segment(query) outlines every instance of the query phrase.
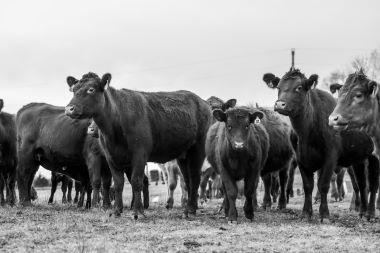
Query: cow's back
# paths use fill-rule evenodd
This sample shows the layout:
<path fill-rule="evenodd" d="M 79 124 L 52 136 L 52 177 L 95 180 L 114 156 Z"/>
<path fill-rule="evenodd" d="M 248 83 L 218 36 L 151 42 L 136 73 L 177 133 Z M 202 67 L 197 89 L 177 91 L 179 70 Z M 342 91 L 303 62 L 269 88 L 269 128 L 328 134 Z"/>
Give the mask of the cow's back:
<path fill-rule="evenodd" d="M 74 120 L 64 115 L 64 108 L 41 103 L 33 103 L 25 106 L 17 112 L 16 124 L 19 143 L 19 149 L 24 150 L 41 150 L 46 162 L 58 167 L 63 166 L 67 166 L 71 163 L 83 163 L 83 157 L 82 152 L 88 124 L 88 120 Z"/>
<path fill-rule="evenodd" d="M 136 136 L 135 138 L 147 137 L 152 147 L 149 161 L 158 162 L 164 162 L 178 157 L 196 143 L 205 139 L 207 131 L 212 119 L 211 111 L 207 103 L 196 95 L 187 91 L 165 92 L 140 92 L 122 89 L 122 103 L 119 108 L 125 108 L 125 111 L 132 110 L 135 118 L 134 122 L 140 136 Z M 125 120 L 127 124 L 133 124 L 130 118 Z M 135 102 L 128 101 L 128 98 Z"/>

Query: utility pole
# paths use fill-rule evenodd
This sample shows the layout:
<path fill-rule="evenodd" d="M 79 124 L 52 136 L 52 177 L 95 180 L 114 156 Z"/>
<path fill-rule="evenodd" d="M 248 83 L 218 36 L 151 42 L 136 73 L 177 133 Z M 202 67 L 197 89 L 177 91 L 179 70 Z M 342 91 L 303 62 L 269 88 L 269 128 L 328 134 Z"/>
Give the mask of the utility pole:
<path fill-rule="evenodd" d="M 291 55 L 292 59 L 291 64 L 291 69 L 294 69 L 294 62 L 295 52 L 295 48 L 291 48 Z"/>

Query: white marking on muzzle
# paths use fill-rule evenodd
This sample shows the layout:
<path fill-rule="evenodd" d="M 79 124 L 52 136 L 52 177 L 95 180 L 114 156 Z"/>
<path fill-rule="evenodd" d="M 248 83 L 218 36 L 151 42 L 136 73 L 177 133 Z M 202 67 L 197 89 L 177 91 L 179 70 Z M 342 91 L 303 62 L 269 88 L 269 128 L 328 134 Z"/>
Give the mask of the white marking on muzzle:
<path fill-rule="evenodd" d="M 235 148 L 243 148 L 244 147 L 244 143 L 242 142 L 235 142 L 237 141 L 234 142 Z"/>

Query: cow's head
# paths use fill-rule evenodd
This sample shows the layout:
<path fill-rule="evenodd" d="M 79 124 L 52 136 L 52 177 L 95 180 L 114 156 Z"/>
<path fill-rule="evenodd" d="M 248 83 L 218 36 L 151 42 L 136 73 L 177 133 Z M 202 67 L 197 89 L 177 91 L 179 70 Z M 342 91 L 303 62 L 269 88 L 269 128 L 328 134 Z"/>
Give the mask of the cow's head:
<path fill-rule="evenodd" d="M 97 74 L 91 72 L 86 74 L 79 80 L 78 80 L 71 76 L 67 77 L 67 82 L 70 88 L 74 95 L 70 103 L 66 106 L 65 111 L 66 115 L 72 118 L 91 118 L 97 115 L 98 112 L 103 108 L 105 101 L 104 92 L 106 85 L 108 85 L 111 79 L 111 73 L 104 74 L 101 79 Z"/>
<path fill-rule="evenodd" d="M 226 131 L 227 140 L 234 150 L 242 150 L 247 148 L 247 143 L 250 127 L 250 123 L 259 124 L 264 115 L 261 111 L 252 111 L 251 109 L 243 107 L 238 107 L 234 108 L 230 108 L 225 112 L 220 109 L 213 110 L 213 114 L 216 119 L 221 122 L 224 122 Z"/>
<path fill-rule="evenodd" d="M 340 90 L 339 93 L 337 105 L 329 118 L 329 125 L 338 130 L 349 128 L 363 128 L 367 130 L 375 124 L 378 111 L 379 96 L 378 85 L 375 81 L 368 79 L 361 69 L 360 71 L 349 75 L 345 83 Z"/>
<path fill-rule="evenodd" d="M 92 119 L 89 123 L 88 129 L 87 130 L 87 134 L 95 138 L 99 138 L 99 132 L 98 128 L 96 124 Z"/>
<path fill-rule="evenodd" d="M 274 110 L 284 115 L 289 116 L 297 116 L 304 106 L 305 101 L 309 91 L 316 86 L 318 79 L 318 75 L 314 74 L 308 78 L 302 73 L 297 69 L 292 68 L 280 79 L 274 76 L 274 80 L 280 80 L 276 86 L 278 90 L 278 99 L 275 104 Z M 264 77 L 267 76 L 266 80 L 270 79 L 267 77 L 273 77 L 273 74 L 265 74 Z"/>
<path fill-rule="evenodd" d="M 207 101 L 209 105 L 212 110 L 219 109 L 223 110 L 221 111 L 226 111 L 227 109 L 235 107 L 236 103 L 237 103 L 236 99 L 230 99 L 226 102 L 225 102 L 221 99 L 217 97 L 213 96 L 212 96 L 205 101 Z"/>

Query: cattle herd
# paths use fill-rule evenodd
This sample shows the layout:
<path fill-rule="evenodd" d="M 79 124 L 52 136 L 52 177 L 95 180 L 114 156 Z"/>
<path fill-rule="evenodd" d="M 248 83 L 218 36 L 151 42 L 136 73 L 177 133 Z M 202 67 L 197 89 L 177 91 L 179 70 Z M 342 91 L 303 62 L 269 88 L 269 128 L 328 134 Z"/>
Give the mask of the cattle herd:
<path fill-rule="evenodd" d="M 22 206 L 28 206 L 35 197 L 35 191 L 31 184 L 40 165 L 52 172 L 52 190 L 48 203 L 52 203 L 58 182 L 62 182 L 63 202 L 70 202 L 74 178 L 77 204 L 89 208 L 101 204 L 103 208 L 110 209 L 114 200 L 112 216 L 120 216 L 123 210 L 124 173 L 132 186 L 131 208 L 135 219 L 144 214 L 144 209 L 149 207 L 148 179 L 144 172 L 147 162 L 159 163 L 166 175 L 168 190 L 167 208 L 173 208 L 173 193 L 179 175 L 182 192 L 182 203 L 185 217 L 196 214 L 199 197 L 202 202 L 206 199 L 206 185 L 210 177 L 219 183 L 219 187 L 212 188 L 212 195 L 225 197 L 221 207 L 229 223 L 237 223 L 236 200 L 240 194 L 245 196 L 244 216 L 251 221 L 258 206 L 256 194 L 260 178 L 264 183 L 263 208 L 269 208 L 277 201 L 277 209 L 285 209 L 291 195 L 295 167 L 299 167 L 305 192 L 302 217 L 308 219 L 312 217 L 312 195 L 314 184 L 314 173 L 318 173 L 318 189 L 320 196 L 319 216 L 322 222 L 330 217 L 327 196 L 333 176 L 338 178 L 338 199 L 342 194 L 342 176 L 347 169 L 351 179 L 355 196 L 354 205 L 360 216 L 369 219 L 375 219 L 376 197 L 379 188 L 380 122 L 380 96 L 379 85 L 364 74 L 362 70 L 349 75 L 344 85 L 332 84 L 331 91 L 340 93 L 337 100 L 329 93 L 317 88 L 318 76 L 314 74 L 308 78 L 299 70 L 292 67 L 281 79 L 270 73 L 263 74 L 263 80 L 269 88 L 278 89 L 278 97 L 273 110 L 256 106 L 237 106 L 235 98 L 225 102 L 213 96 L 206 101 L 189 91 L 161 92 L 142 92 L 125 89 L 116 89 L 110 86 L 111 75 L 107 73 L 101 77 L 91 72 L 83 75 L 80 81 L 69 75 L 66 82 L 74 96 L 65 108 L 43 103 L 31 103 L 24 106 L 14 115 L 1 111 L 4 102 L 0 99 L 0 200 L 2 205 L 16 203 L 15 185 L 17 180 L 19 201 Z M 380 196 L 376 206 L 380 210 Z"/>

